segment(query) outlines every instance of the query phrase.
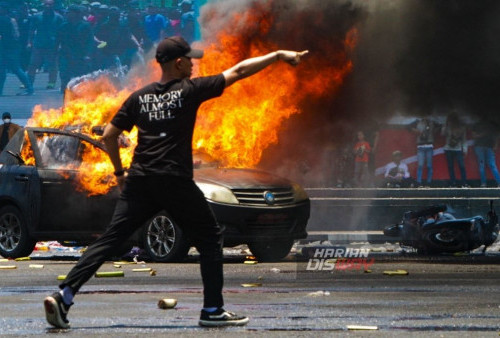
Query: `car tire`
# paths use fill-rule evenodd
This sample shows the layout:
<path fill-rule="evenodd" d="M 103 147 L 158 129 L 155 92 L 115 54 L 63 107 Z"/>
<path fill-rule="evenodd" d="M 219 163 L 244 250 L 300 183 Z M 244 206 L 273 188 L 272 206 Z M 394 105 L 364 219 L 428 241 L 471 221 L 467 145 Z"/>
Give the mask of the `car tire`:
<path fill-rule="evenodd" d="M 248 243 L 249 248 L 252 253 L 256 258 L 259 261 L 265 262 L 281 260 L 288 255 L 293 245 L 294 241 L 292 240 L 284 240 L 278 241 L 270 241 L 254 242 Z"/>
<path fill-rule="evenodd" d="M 179 226 L 173 221 L 171 217 L 164 212 L 161 212 L 148 221 L 143 228 L 142 241 L 142 247 L 152 260 L 156 262 L 170 262 L 179 261 L 185 258 L 190 248 L 190 246 L 185 236 Z"/>
<path fill-rule="evenodd" d="M 25 219 L 20 211 L 17 207 L 10 205 L 0 207 L 0 255 L 6 258 L 16 258 L 28 256 L 32 253 L 36 244 L 36 240 L 30 237 Z"/>

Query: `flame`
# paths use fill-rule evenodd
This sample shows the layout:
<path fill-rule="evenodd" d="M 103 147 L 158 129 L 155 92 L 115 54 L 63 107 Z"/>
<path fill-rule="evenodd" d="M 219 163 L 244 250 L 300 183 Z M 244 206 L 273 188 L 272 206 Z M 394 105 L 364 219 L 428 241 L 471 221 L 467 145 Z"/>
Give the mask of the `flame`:
<path fill-rule="evenodd" d="M 310 52 L 299 66 L 293 67 L 283 62 L 279 62 L 258 73 L 227 88 L 220 98 L 208 101 L 200 107 L 193 137 L 193 149 L 204 151 L 216 158 L 226 167 L 255 167 L 259 162 L 265 149 L 278 142 L 278 133 L 283 122 L 294 114 L 300 113 L 306 102 L 335 92 L 342 84 L 345 77 L 353 68 L 349 54 L 356 44 L 357 38 L 356 29 L 351 29 L 346 36 L 339 49 L 337 44 L 329 50 L 318 53 Z M 108 123 L 128 96 L 135 90 L 159 78 L 160 71 L 155 61 L 151 60 L 146 67 L 136 72 L 130 72 L 123 88 L 105 75 L 82 82 L 67 92 L 64 107 L 45 110 L 40 106 L 35 107 L 32 117 L 28 122 L 28 126 L 60 128 L 75 127 L 80 131 L 91 135 L 92 127 Z M 273 28 L 274 20 L 266 4 L 260 4 L 242 13 L 238 12 L 231 14 L 233 24 L 226 27 L 247 27 L 243 30 L 220 31 L 215 41 L 210 41 L 201 46 L 205 51 L 204 59 L 195 63 L 194 76 L 201 76 L 217 74 L 231 67 L 245 58 L 259 56 L 280 49 L 278 45 L 265 37 Z M 92 147 L 86 147 L 82 155 L 83 164 L 78 169 L 79 190 L 87 191 L 89 195 L 106 193 L 116 182 L 110 174 L 114 170 L 108 158 Z M 127 136 L 133 144 L 120 150 L 123 166 L 130 167 L 138 129 L 134 128 Z M 23 157 L 29 161 L 33 153 L 23 149 Z M 323 43 L 328 50 L 329 42 Z M 248 30 L 253 32 L 249 38 Z"/>
<path fill-rule="evenodd" d="M 65 94 L 65 104 L 62 108 L 44 110 L 39 104 L 35 107 L 32 116 L 28 121 L 28 126 L 44 127 L 48 128 L 75 129 L 98 140 L 99 136 L 92 133 L 92 127 L 105 125 L 111 120 L 131 92 L 145 83 L 139 77 L 129 82 L 128 88 L 120 89 L 106 76 L 99 76 L 95 79 L 82 82 L 70 91 L 68 89 Z M 76 168 L 70 165 L 59 170 L 62 175 L 65 170 L 76 170 L 77 191 L 86 191 L 89 196 L 107 193 L 117 183 L 112 174 L 114 170 L 107 154 L 98 148 L 92 146 L 88 146 L 83 149 L 80 165 Z M 135 144 L 131 144 L 128 148 L 120 148 L 120 154 L 124 167 L 129 167 L 132 161 L 133 151 Z M 33 151 L 26 141 L 21 154 L 27 163 L 34 164 Z M 129 133 L 125 132 L 127 139 L 136 141 L 137 129 L 135 128 Z"/>
<path fill-rule="evenodd" d="M 304 57 L 302 63 L 296 68 L 282 62 L 277 63 L 262 71 L 227 88 L 221 97 L 204 103 L 199 110 L 193 141 L 193 148 L 207 152 L 219 160 L 225 167 L 255 167 L 260 161 L 265 149 L 278 142 L 278 133 L 283 122 L 292 115 L 301 112 L 301 106 L 304 102 L 332 94 L 341 86 L 346 75 L 351 72 L 353 65 L 349 55 L 357 41 L 357 31 L 353 28 L 347 33 L 341 50 L 326 51 L 328 56 L 311 54 Z M 253 8 L 250 12 L 234 14 L 232 23 L 227 25 L 232 30 L 220 32 L 218 36 L 218 43 L 213 43 L 207 48 L 199 69 L 200 75 L 210 75 L 229 68 L 240 60 L 242 51 L 248 51 L 247 57 L 260 56 L 279 49 L 277 45 L 264 39 L 273 24 L 273 18 L 268 16 L 268 9 L 263 5 Z M 233 31 L 236 26 L 245 27 L 253 27 L 256 39 L 248 40 Z M 335 59 L 335 63 L 329 62 L 329 58 Z"/>
<path fill-rule="evenodd" d="M 25 132 L 23 145 L 21 151 L 21 158 L 23 158 L 26 166 L 34 166 L 35 164 L 34 152 L 31 146 L 31 143 L 26 133 Z"/>

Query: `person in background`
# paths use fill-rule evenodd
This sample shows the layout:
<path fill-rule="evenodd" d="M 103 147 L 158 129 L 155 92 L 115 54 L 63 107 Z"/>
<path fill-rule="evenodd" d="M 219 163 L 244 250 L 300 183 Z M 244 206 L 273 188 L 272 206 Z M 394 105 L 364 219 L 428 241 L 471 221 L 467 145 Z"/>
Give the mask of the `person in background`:
<path fill-rule="evenodd" d="M 426 186 L 428 187 L 431 185 L 433 172 L 433 155 L 434 139 L 436 132 L 439 128 L 438 124 L 429 118 L 425 117 L 412 123 L 410 126 L 411 131 L 417 135 L 417 160 L 418 164 L 417 171 L 417 187 L 423 187 L 423 178 L 424 164 L 427 168 Z"/>
<path fill-rule="evenodd" d="M 11 122 L 11 114 L 8 112 L 4 112 L 2 116 L 3 123 L 0 127 L 0 151 L 4 151 L 3 150 L 8 143 L 9 141 L 18 130 L 21 129 L 21 126 Z"/>
<path fill-rule="evenodd" d="M 105 43 L 104 47 L 98 49 L 99 65 L 104 69 L 117 68 L 122 65 L 126 65 L 130 67 L 133 54 L 141 49 L 140 45 L 136 38 L 132 35 L 127 21 L 120 20 L 120 8 L 112 6 L 108 10 L 108 19 L 103 24 L 98 26 L 95 31 L 95 36 L 100 42 Z"/>
<path fill-rule="evenodd" d="M 91 58 L 93 50 L 94 37 L 90 23 L 83 19 L 83 9 L 77 5 L 70 5 L 66 15 L 66 20 L 60 28 L 57 35 L 57 43 L 59 47 L 59 56 L 61 87 L 60 89 L 63 94 L 67 85 L 71 79 L 85 74 L 89 72 L 91 68 Z"/>
<path fill-rule="evenodd" d="M 353 149 L 355 157 L 354 178 L 354 182 L 356 186 L 365 186 L 368 184 L 369 174 L 369 170 L 368 166 L 369 162 L 369 155 L 372 149 L 369 143 L 365 139 L 365 134 L 361 131 L 357 131 L 357 144 L 356 142 Z"/>
<path fill-rule="evenodd" d="M 148 37 L 152 42 L 154 44 L 158 43 L 165 35 L 165 33 L 168 28 L 170 24 L 168 19 L 164 16 L 159 13 L 157 8 L 150 4 L 147 8 L 147 14 L 144 19 L 145 30 Z"/>
<path fill-rule="evenodd" d="M 37 14 L 32 17 L 30 33 L 27 46 L 31 51 L 31 58 L 28 70 L 28 74 L 30 78 L 30 82 L 34 83 L 37 70 L 45 66 L 49 76 L 46 89 L 54 89 L 57 77 L 57 53 L 56 38 L 57 32 L 64 21 L 64 18 L 54 10 L 54 0 L 44 0 L 43 5 L 43 11 Z"/>
<path fill-rule="evenodd" d="M 33 95 L 34 92 L 32 84 L 26 72 L 23 71 L 20 64 L 20 53 L 21 47 L 19 43 L 19 38 L 20 36 L 17 22 L 10 12 L 10 6 L 5 2 L 0 2 L 0 83 L 0 96 L 3 96 L 3 90 L 7 75 L 7 70 L 9 70 L 14 74 L 15 74 L 24 87 L 25 90 L 16 94 L 17 95 Z"/>
<path fill-rule="evenodd" d="M 180 22 L 180 32 L 182 37 L 191 44 L 195 39 L 195 31 L 196 19 L 192 1 L 190 0 L 183 0 L 179 5 L 181 13 Z"/>
<path fill-rule="evenodd" d="M 31 55 L 31 51 L 28 47 L 28 42 L 30 31 L 32 17 L 30 14 L 28 4 L 24 3 L 19 6 L 15 18 L 18 24 L 19 29 L 20 59 L 20 64 L 23 71 L 27 71 L 30 61 Z"/>
<path fill-rule="evenodd" d="M 129 7 L 126 19 L 130 28 L 131 34 L 135 37 L 138 42 L 140 47 L 144 54 L 149 52 L 153 45 L 152 41 L 147 36 L 144 24 L 144 16 L 142 12 L 139 7 L 139 3 L 135 0 L 134 0 L 129 3 Z M 144 62 L 142 53 L 136 56 L 138 57 L 139 61 Z"/>
<path fill-rule="evenodd" d="M 468 187 L 464 160 L 464 156 L 467 152 L 466 135 L 466 128 L 456 112 L 452 112 L 447 116 L 446 123 L 442 129 L 442 134 L 446 137 L 446 142 L 443 148 L 445 153 L 446 157 L 450 180 L 450 186 L 454 187 L 458 183 L 456 183 L 454 163 L 456 161 L 459 167 L 461 176 L 461 187 Z"/>
<path fill-rule="evenodd" d="M 98 22 L 97 13 L 101 4 L 100 2 L 91 2 L 88 6 L 87 15 L 85 15 L 84 20 L 85 20 L 91 24 L 92 28 L 95 28 Z"/>
<path fill-rule="evenodd" d="M 384 178 L 385 176 L 386 187 L 393 188 L 408 187 L 412 186 L 412 182 L 408 168 L 407 164 L 401 161 L 402 159 L 402 151 L 397 150 L 392 153 L 393 162 L 389 163 L 386 167 Z"/>
<path fill-rule="evenodd" d="M 497 130 L 490 121 L 480 121 L 473 127 L 472 134 L 474 141 L 474 149 L 479 167 L 480 179 L 480 187 L 487 187 L 486 173 L 485 170 L 486 165 L 488 166 L 496 182 L 496 186 L 500 188 L 500 175 L 496 163 L 495 150 L 496 152 L 498 137 Z"/>
<path fill-rule="evenodd" d="M 374 186 L 376 178 L 375 177 L 375 170 L 376 154 L 378 150 L 379 137 L 380 133 L 380 123 L 377 118 L 365 117 L 360 121 L 355 122 L 361 132 L 362 131 L 364 135 L 364 140 L 369 143 L 370 147 L 370 151 L 368 155 L 368 176 L 366 177 L 366 181 L 370 186 Z"/>

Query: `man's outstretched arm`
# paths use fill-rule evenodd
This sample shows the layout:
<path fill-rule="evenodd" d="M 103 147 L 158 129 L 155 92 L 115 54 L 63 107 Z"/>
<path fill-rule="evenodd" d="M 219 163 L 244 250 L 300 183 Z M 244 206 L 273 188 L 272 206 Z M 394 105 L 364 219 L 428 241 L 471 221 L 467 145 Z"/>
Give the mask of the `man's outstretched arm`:
<path fill-rule="evenodd" d="M 300 63 L 301 57 L 308 53 L 307 50 L 300 52 L 294 51 L 278 50 L 280 51 L 273 52 L 263 56 L 247 59 L 239 63 L 223 72 L 223 76 L 225 77 L 226 87 L 230 86 L 237 81 L 252 75 L 262 70 L 274 62 L 281 60 L 286 62 L 292 65 L 296 65 Z"/>

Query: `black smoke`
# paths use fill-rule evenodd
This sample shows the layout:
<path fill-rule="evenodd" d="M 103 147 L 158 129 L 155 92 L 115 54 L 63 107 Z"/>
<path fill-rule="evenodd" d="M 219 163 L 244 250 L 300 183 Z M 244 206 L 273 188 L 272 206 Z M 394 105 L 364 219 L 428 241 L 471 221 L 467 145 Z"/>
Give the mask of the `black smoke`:
<path fill-rule="evenodd" d="M 407 110 L 415 110 L 424 115 L 436 110 L 443 112 L 454 110 L 474 116 L 496 115 L 500 108 L 500 96 L 497 89 L 500 82 L 500 2 L 493 0 L 482 0 L 474 1 L 460 0 L 446 1 L 425 0 L 414 1 L 408 9 L 408 17 L 413 19 L 408 22 L 408 46 L 404 49 L 396 64 L 399 84 L 406 98 L 404 106 Z"/>

